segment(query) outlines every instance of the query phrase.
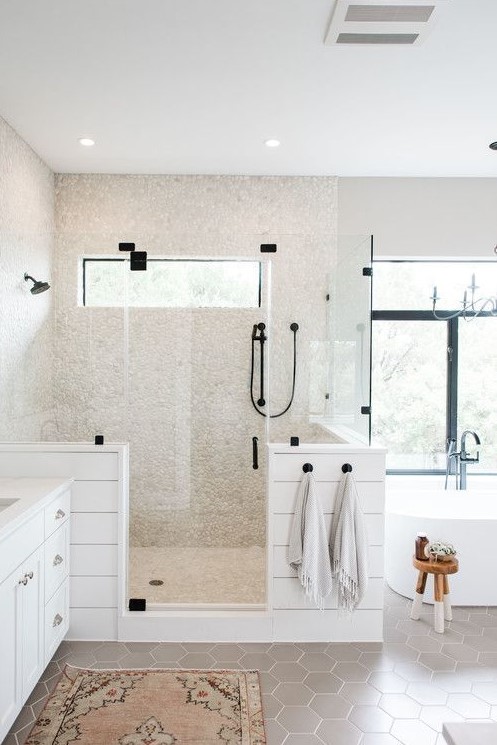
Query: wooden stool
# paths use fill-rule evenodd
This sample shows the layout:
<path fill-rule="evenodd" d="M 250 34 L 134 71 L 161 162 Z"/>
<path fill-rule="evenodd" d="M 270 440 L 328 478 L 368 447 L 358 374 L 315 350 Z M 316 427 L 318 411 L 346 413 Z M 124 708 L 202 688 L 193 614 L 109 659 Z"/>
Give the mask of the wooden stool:
<path fill-rule="evenodd" d="M 452 611 L 449 592 L 448 575 L 457 573 L 458 569 L 458 561 L 455 557 L 448 561 L 418 560 L 414 555 L 413 560 L 413 565 L 419 572 L 410 618 L 414 620 L 418 620 L 420 616 L 426 584 L 428 574 L 433 574 L 434 578 L 434 630 L 439 633 L 444 633 L 444 620 L 448 621 L 452 620 Z"/>

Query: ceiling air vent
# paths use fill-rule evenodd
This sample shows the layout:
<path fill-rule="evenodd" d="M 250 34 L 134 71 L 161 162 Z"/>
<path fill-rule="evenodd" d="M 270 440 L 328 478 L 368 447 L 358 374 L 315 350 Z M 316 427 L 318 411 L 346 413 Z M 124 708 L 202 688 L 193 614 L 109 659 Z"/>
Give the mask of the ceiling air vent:
<path fill-rule="evenodd" d="M 364 0 L 360 3 L 355 3 L 348 0 L 335 0 L 332 18 L 325 39 L 325 44 L 356 45 L 408 45 L 419 44 L 427 36 L 438 17 L 441 8 L 446 6 L 450 0 L 374 0 Z"/>
<path fill-rule="evenodd" d="M 434 10 L 435 5 L 392 5 L 384 4 L 382 5 L 352 4 L 348 6 L 345 18 L 345 22 L 363 22 L 368 23 L 372 22 L 381 23 L 401 22 L 406 23 L 423 23 L 428 21 Z"/>
<path fill-rule="evenodd" d="M 335 43 L 342 44 L 413 44 L 418 37 L 418 34 L 392 34 L 384 33 L 380 34 L 362 33 L 340 33 Z"/>

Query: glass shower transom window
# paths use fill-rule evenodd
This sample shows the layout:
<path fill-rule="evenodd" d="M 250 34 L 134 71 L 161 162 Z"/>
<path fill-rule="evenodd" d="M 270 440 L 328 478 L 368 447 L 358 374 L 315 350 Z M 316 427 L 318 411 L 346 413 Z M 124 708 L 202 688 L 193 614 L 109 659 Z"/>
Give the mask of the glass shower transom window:
<path fill-rule="evenodd" d="M 258 308 L 261 304 L 261 263 L 256 261 L 224 260 L 196 260 L 148 259 L 146 271 L 129 271 L 129 260 L 122 258 L 84 258 L 82 264 L 82 305 L 93 307 L 140 307 L 191 308 Z"/>

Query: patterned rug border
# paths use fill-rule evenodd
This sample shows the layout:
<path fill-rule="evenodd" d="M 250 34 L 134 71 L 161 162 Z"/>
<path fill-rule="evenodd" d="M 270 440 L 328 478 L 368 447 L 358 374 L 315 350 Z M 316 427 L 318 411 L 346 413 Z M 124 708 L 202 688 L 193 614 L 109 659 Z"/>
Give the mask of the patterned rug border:
<path fill-rule="evenodd" d="M 144 667 L 130 668 L 115 668 L 111 667 L 107 668 L 95 668 L 81 667 L 66 663 L 60 675 L 65 673 L 66 669 L 72 669 L 84 672 L 92 673 L 107 672 L 178 672 L 201 673 L 226 673 L 257 674 L 260 683 L 260 672 L 258 669 L 232 668 L 170 668 L 155 667 L 149 668 Z"/>
<path fill-rule="evenodd" d="M 142 672 L 147 673 L 188 673 L 193 674 L 197 673 L 230 674 L 241 674 L 246 675 L 251 674 L 256 676 L 259 688 L 259 697 L 261 708 L 261 714 L 262 736 L 261 745 L 267 742 L 265 727 L 264 708 L 262 696 L 261 681 L 260 671 L 256 669 L 226 668 L 176 668 L 160 667 L 149 668 L 145 667 L 129 668 L 96 668 L 80 667 L 66 663 L 60 673 L 55 684 L 54 688 L 47 698 L 42 709 L 39 713 L 30 731 L 26 741 L 28 743 L 45 712 L 55 697 L 60 696 L 61 692 L 59 687 L 64 678 L 73 683 L 78 675 L 82 673 L 96 674 L 113 672 L 118 673 L 138 673 Z M 73 680 L 68 673 L 72 670 L 77 672 Z M 67 693 L 64 699 L 67 700 Z"/>

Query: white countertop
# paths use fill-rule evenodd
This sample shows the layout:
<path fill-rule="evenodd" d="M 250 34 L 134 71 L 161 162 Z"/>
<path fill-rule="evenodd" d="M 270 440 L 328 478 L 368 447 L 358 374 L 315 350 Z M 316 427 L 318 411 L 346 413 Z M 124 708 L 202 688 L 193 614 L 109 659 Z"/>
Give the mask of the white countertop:
<path fill-rule="evenodd" d="M 33 478 L 0 478 L 0 539 L 2 539 L 36 511 L 45 507 L 51 500 L 71 486 L 73 479 Z M 16 499 L 14 503 L 2 509 L 2 500 Z"/>

